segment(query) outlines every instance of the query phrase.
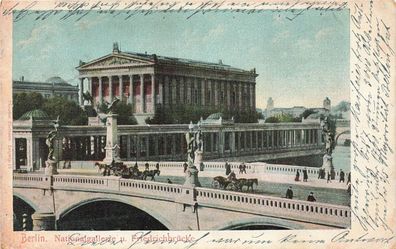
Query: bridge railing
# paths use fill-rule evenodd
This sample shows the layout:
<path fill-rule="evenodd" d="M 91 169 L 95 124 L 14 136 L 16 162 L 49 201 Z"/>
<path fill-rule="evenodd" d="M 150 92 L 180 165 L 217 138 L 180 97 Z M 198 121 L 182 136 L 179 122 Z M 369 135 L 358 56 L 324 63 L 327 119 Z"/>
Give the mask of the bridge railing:
<path fill-rule="evenodd" d="M 300 175 L 302 178 L 302 170 L 306 169 L 309 177 L 318 177 L 320 167 L 318 168 L 290 165 L 274 164 L 270 164 L 262 162 L 256 162 L 252 163 L 245 163 L 248 173 L 267 173 L 280 174 L 295 175 L 298 169 L 300 171 Z M 204 171 L 218 171 L 220 172 L 225 171 L 225 162 L 204 162 Z M 159 162 L 160 169 L 175 170 L 183 170 L 183 166 L 184 162 Z M 145 162 L 139 161 L 137 166 L 143 170 L 145 163 L 148 163 L 150 168 L 154 168 L 158 162 L 152 161 Z M 239 166 L 242 162 L 229 162 L 232 171 L 239 172 Z M 129 166 L 132 166 L 136 163 L 129 162 L 125 163 Z M 337 171 L 334 173 L 339 177 L 339 172 Z"/>
<path fill-rule="evenodd" d="M 93 191 L 108 192 L 132 194 L 140 196 L 158 198 L 170 200 L 174 200 L 179 195 L 183 192 L 183 187 L 180 185 L 156 182 L 127 179 L 123 179 L 119 177 L 105 176 L 90 176 L 68 175 L 54 175 L 53 188 L 56 189 L 69 189 L 71 190 L 76 189 Z"/>
<path fill-rule="evenodd" d="M 340 227 L 349 227 L 351 214 L 349 207 L 322 203 L 304 201 L 273 197 L 226 191 L 203 188 L 197 188 L 197 200 L 200 205 L 211 207 L 232 209 L 232 210 L 284 218 L 329 225 Z"/>
<path fill-rule="evenodd" d="M 17 187 L 21 187 L 38 188 L 49 189 L 51 185 L 51 177 L 43 175 L 35 174 L 13 174 L 13 186 Z"/>
<path fill-rule="evenodd" d="M 160 168 L 169 169 L 173 169 L 177 170 L 181 169 L 182 171 L 184 162 L 179 162 L 161 161 L 163 162 L 159 162 L 160 170 L 162 169 Z M 225 170 L 225 162 L 204 162 L 204 169 L 207 170 Z M 138 161 L 138 167 L 140 168 L 144 168 L 145 164 L 148 163 L 150 168 L 154 168 L 158 162 L 154 161 Z M 241 162 L 228 162 L 230 165 L 232 170 L 236 170 L 239 169 L 239 164 L 240 166 Z M 134 162 L 126 162 L 126 165 L 130 167 L 134 165 L 136 163 Z M 251 165 L 247 163 L 245 163 L 247 169 L 252 169 Z"/>

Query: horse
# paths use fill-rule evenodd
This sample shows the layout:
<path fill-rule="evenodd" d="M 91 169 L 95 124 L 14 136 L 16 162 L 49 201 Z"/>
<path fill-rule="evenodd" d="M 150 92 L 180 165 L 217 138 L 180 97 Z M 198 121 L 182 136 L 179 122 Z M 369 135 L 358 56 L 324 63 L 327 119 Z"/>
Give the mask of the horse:
<path fill-rule="evenodd" d="M 143 173 L 143 178 L 145 181 L 147 177 L 150 176 L 152 181 L 153 179 L 155 182 L 154 176 L 157 175 L 159 176 L 160 174 L 160 170 L 156 169 L 154 170 L 145 170 Z"/>
<path fill-rule="evenodd" d="M 247 186 L 247 191 L 249 191 L 250 187 L 252 192 L 254 191 L 253 184 L 257 184 L 255 185 L 258 186 L 258 179 L 256 178 L 252 178 L 248 179 L 244 178 L 241 178 L 237 180 L 239 185 L 239 190 L 242 191 L 243 187 L 243 186 Z"/>
<path fill-rule="evenodd" d="M 221 188 L 226 189 L 227 187 L 231 182 L 228 178 L 221 176 L 217 176 L 213 178 L 212 187 L 217 188 Z M 218 187 L 217 185 L 218 183 Z"/>
<path fill-rule="evenodd" d="M 95 167 L 98 167 L 98 171 L 99 173 L 103 173 L 105 170 L 106 172 L 106 170 L 108 166 L 106 164 L 97 162 L 95 163 Z"/>

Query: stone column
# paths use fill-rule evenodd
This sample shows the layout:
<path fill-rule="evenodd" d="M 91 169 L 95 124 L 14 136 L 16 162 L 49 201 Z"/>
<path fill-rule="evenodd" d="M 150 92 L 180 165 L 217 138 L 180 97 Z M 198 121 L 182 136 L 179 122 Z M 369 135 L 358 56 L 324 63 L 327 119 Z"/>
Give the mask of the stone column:
<path fill-rule="evenodd" d="M 92 89 L 92 77 L 91 77 L 86 78 L 88 79 L 88 86 L 89 92 L 91 95 L 92 96 L 93 96 Z"/>
<path fill-rule="evenodd" d="M 230 110 L 231 108 L 231 82 L 229 81 L 227 82 L 226 83 L 226 87 L 227 103 L 227 109 Z"/>
<path fill-rule="evenodd" d="M 321 145 L 322 143 L 322 132 L 319 128 L 317 131 L 317 145 Z"/>
<path fill-rule="evenodd" d="M 113 91 L 112 80 L 112 76 L 108 76 L 109 82 L 109 102 L 112 102 L 113 98 Z"/>
<path fill-rule="evenodd" d="M 213 80 L 214 86 L 214 106 L 217 107 L 219 106 L 219 83 L 216 79 L 214 82 Z"/>
<path fill-rule="evenodd" d="M 106 130 L 107 128 L 106 137 L 106 148 L 105 146 L 106 154 L 105 158 L 103 161 L 104 163 L 109 164 L 113 161 L 117 162 L 121 161 L 120 157 L 119 156 L 119 149 L 120 149 L 118 140 L 117 129 L 117 116 L 119 115 L 110 113 L 107 115 Z"/>
<path fill-rule="evenodd" d="M 163 96 L 163 82 L 162 80 L 158 80 L 158 94 L 159 96 L 158 103 L 162 105 L 164 103 Z M 161 79 L 162 79 L 162 77 L 158 78 Z"/>
<path fill-rule="evenodd" d="M 184 105 L 186 101 L 185 90 L 185 88 L 184 77 L 180 77 L 179 82 L 180 103 Z"/>
<path fill-rule="evenodd" d="M 172 105 L 176 105 L 178 100 L 177 99 L 177 95 L 176 90 L 177 92 L 176 85 L 176 79 L 174 75 L 170 80 L 171 91 L 170 89 L 171 93 L 172 92 L 171 96 L 172 94 L 172 99 L 171 103 Z"/>
<path fill-rule="evenodd" d="M 126 135 L 127 143 L 126 142 L 127 146 L 127 156 L 126 154 L 127 161 L 130 161 L 131 159 L 130 153 L 131 149 L 131 142 L 130 135 Z"/>
<path fill-rule="evenodd" d="M 133 75 L 129 75 L 130 80 L 129 91 L 129 96 L 128 100 L 129 104 L 133 105 Z"/>
<path fill-rule="evenodd" d="M 82 107 L 84 104 L 83 94 L 84 88 L 84 78 L 80 78 L 79 89 L 79 103 Z"/>
<path fill-rule="evenodd" d="M 234 154 L 236 150 L 235 147 L 235 132 L 233 131 L 234 132 L 230 132 L 230 139 L 229 143 L 230 141 L 230 146 L 231 154 Z"/>
<path fill-rule="evenodd" d="M 140 74 L 140 100 L 141 104 L 140 102 L 141 113 L 144 113 L 145 112 L 144 107 L 145 106 L 144 99 L 145 101 L 144 92 L 144 75 L 142 74 Z"/>
<path fill-rule="evenodd" d="M 164 105 L 166 106 L 170 106 L 170 102 L 169 100 L 170 96 L 169 89 L 169 81 L 168 76 L 164 76 L 163 80 L 164 96 Z"/>
<path fill-rule="evenodd" d="M 192 103 L 191 88 L 191 79 L 189 78 L 187 78 L 185 84 L 186 82 L 186 100 L 187 98 L 186 104 L 190 104 Z"/>
<path fill-rule="evenodd" d="M 205 104 L 206 92 L 206 79 L 201 79 L 201 105 L 204 106 L 205 106 L 206 102 Z"/>
<path fill-rule="evenodd" d="M 219 139 L 218 144 L 218 148 L 220 156 L 223 156 L 224 155 L 225 141 L 225 136 L 224 131 L 219 131 L 218 134 Z"/>
<path fill-rule="evenodd" d="M 152 89 L 151 95 L 152 109 L 152 113 L 156 112 L 155 111 L 155 98 L 156 100 L 155 95 L 156 95 L 155 88 L 155 75 L 153 74 L 151 74 L 151 91 Z"/>
<path fill-rule="evenodd" d="M 55 230 L 55 214 L 53 213 L 47 212 L 49 213 L 39 213 L 35 212 L 31 217 L 33 222 L 33 231 L 48 231 Z"/>
<path fill-rule="evenodd" d="M 117 76 L 119 77 L 119 96 L 121 101 L 123 101 L 123 95 L 124 97 L 123 92 L 123 86 L 122 75 Z"/>
<path fill-rule="evenodd" d="M 103 100 L 103 88 L 102 77 L 99 77 L 99 103 L 102 104 Z"/>

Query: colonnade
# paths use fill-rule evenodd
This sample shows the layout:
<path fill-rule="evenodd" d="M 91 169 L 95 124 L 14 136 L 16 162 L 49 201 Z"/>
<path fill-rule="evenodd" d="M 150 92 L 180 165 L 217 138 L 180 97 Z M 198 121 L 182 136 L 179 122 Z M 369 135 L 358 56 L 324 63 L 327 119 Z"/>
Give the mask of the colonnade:
<path fill-rule="evenodd" d="M 80 105 L 84 104 L 83 92 L 89 91 L 94 100 L 94 105 L 102 104 L 104 100 L 111 102 L 115 96 L 134 106 L 134 113 L 154 113 L 156 104 L 162 104 L 166 107 L 181 105 L 190 105 L 206 107 L 231 109 L 236 108 L 243 110 L 254 110 L 255 104 L 255 83 L 251 82 L 234 81 L 219 79 L 214 79 L 203 77 L 198 77 L 174 75 L 155 74 L 126 75 L 113 75 L 82 77 L 80 79 L 79 89 Z M 84 89 L 86 84 L 89 89 Z"/>
<path fill-rule="evenodd" d="M 204 154 L 206 158 L 220 158 L 228 156 L 238 156 L 270 153 L 295 150 L 322 148 L 322 140 L 320 130 L 314 129 L 296 129 L 294 130 L 264 130 L 230 131 L 209 131 L 203 132 L 204 144 Z M 132 134 L 127 135 L 123 134 L 119 136 L 120 156 L 123 160 L 184 160 L 186 152 L 185 132 L 176 133 L 172 133 Z M 63 155 L 65 160 L 103 160 L 105 153 L 106 136 L 72 137 L 64 137 Z"/>
<path fill-rule="evenodd" d="M 161 83 L 156 84 L 155 78 L 154 74 L 125 75 L 120 74 L 118 75 L 95 76 L 87 77 L 81 77 L 80 80 L 79 89 L 80 105 L 84 105 L 83 93 L 85 92 L 84 85 L 84 81 L 87 80 L 88 91 L 92 96 L 94 101 L 93 105 L 102 104 L 104 100 L 111 102 L 113 101 L 114 97 L 118 97 L 120 100 L 125 101 L 133 106 L 135 113 L 153 113 L 155 109 L 156 99 L 158 100 L 158 103 L 162 103 L 162 88 Z"/>

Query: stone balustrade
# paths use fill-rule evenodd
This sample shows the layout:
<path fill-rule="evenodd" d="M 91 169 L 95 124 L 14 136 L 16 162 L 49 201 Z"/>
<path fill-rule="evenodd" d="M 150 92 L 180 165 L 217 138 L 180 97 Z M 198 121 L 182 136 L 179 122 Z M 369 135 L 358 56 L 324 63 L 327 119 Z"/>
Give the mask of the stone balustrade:
<path fill-rule="evenodd" d="M 245 163 L 247 171 L 250 171 L 250 173 L 267 173 L 280 174 L 295 175 L 297 170 L 301 171 L 300 172 L 300 176 L 302 177 L 302 170 L 306 169 L 309 176 L 312 177 L 317 177 L 319 172 L 319 168 L 289 165 L 274 164 L 270 164 L 261 162 L 256 162 L 254 163 Z M 204 162 L 204 171 L 225 171 L 225 162 Z M 159 162 L 160 169 L 173 169 L 178 170 L 183 168 L 184 162 L 168 162 Z M 158 162 L 152 161 L 148 161 L 146 162 L 142 161 L 138 161 L 138 167 L 144 170 L 144 166 L 147 162 L 150 168 L 154 168 Z M 232 171 L 239 172 L 239 166 L 242 162 L 229 162 Z M 136 162 L 125 162 L 131 168 Z M 337 177 L 339 175 L 339 171 L 335 171 Z"/>
<path fill-rule="evenodd" d="M 109 176 L 89 176 L 67 175 L 58 175 L 54 176 L 53 189 L 74 189 L 94 191 L 112 192 L 119 193 L 131 194 L 146 197 L 152 197 L 170 200 L 174 200 L 176 195 L 182 193 L 182 186 L 156 182 L 138 180 L 128 179 L 123 179 L 119 177 Z"/>
<path fill-rule="evenodd" d="M 51 183 L 51 178 L 48 176 L 41 175 L 35 174 L 13 174 L 13 186 L 16 187 L 38 188 L 42 188 L 47 189 L 50 187 Z"/>
<path fill-rule="evenodd" d="M 123 179 L 119 177 L 115 177 L 66 175 L 55 175 L 53 178 L 53 184 L 52 188 L 55 190 L 83 190 L 107 193 L 130 195 L 176 202 L 192 204 L 196 200 L 199 206 L 218 208 L 261 215 L 279 217 L 306 222 L 312 222 L 339 227 L 349 227 L 351 212 L 349 207 L 316 202 L 311 202 L 244 193 L 204 188 L 193 188 L 180 185 L 128 179 Z M 50 177 L 40 175 L 22 174 L 14 174 L 14 187 L 23 187 L 50 188 Z"/>
<path fill-rule="evenodd" d="M 196 188 L 197 192 L 197 202 L 202 206 L 229 209 L 241 212 L 255 213 L 255 214 L 292 219 L 308 222 L 312 222 L 340 227 L 349 227 L 351 212 L 349 207 L 345 206 L 333 205 L 325 203 L 312 202 L 265 196 L 234 192 L 214 189 L 200 188 Z"/>

